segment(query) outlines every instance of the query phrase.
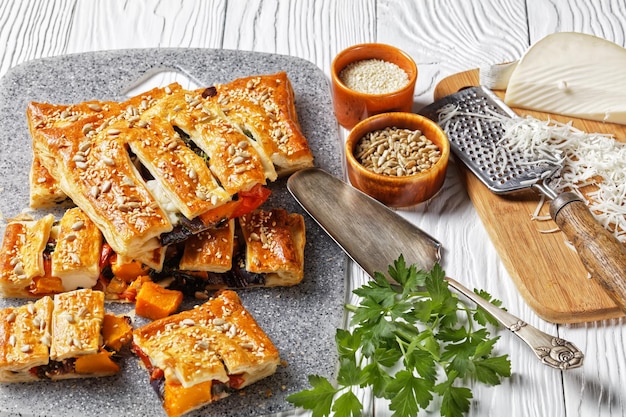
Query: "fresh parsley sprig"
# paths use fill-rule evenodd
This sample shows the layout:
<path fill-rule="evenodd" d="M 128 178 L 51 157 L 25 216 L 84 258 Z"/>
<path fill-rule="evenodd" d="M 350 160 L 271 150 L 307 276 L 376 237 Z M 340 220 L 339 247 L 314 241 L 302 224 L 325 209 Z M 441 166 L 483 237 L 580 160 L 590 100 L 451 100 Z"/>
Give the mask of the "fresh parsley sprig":
<path fill-rule="evenodd" d="M 351 318 L 352 330 L 337 329 L 335 338 L 338 350 L 339 364 L 336 387 L 326 378 L 310 374 L 309 379 L 312 388 L 288 396 L 286 400 L 295 405 L 312 411 L 313 417 L 356 417 L 362 415 L 363 407 L 355 392 L 359 388 L 369 387 L 375 397 L 387 399 L 394 417 L 416 416 L 420 409 L 426 409 L 435 397 L 440 397 L 440 415 L 447 417 L 461 417 L 469 410 L 472 391 L 462 384 L 473 379 L 489 385 L 496 385 L 511 373 L 510 362 L 507 355 L 493 356 L 493 348 L 499 337 L 491 337 L 486 325 L 498 325 L 494 318 L 479 307 L 471 307 L 450 291 L 441 266 L 437 264 L 429 271 L 417 270 L 415 265 L 407 266 L 402 255 L 389 267 L 388 274 L 396 283 L 392 284 L 382 273 L 376 273 L 372 281 L 353 291 L 360 299 L 359 306 L 347 305 Z M 501 303 L 484 291 L 475 292 L 498 307 Z"/>

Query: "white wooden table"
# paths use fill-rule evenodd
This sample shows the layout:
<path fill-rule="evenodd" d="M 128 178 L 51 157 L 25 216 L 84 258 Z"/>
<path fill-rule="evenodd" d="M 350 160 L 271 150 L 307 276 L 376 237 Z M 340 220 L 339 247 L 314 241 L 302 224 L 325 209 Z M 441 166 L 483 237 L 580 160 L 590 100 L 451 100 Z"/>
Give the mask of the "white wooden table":
<path fill-rule="evenodd" d="M 624 46 L 626 42 L 626 2 L 622 0 L 350 0 L 247 1 L 156 0 L 0 0 L 0 77 L 13 66 L 32 59 L 78 52 L 127 48 L 184 47 L 227 48 L 293 55 L 313 62 L 328 75 L 332 58 L 342 49 L 355 43 L 376 42 L 392 44 L 408 52 L 418 64 L 419 74 L 415 95 L 416 110 L 431 102 L 433 89 L 443 77 L 487 63 L 497 63 L 518 59 L 528 46 L 547 34 L 558 31 L 577 31 L 595 34 Z M 583 368 L 562 372 L 556 371 L 539 364 L 533 354 L 513 335 L 502 330 L 498 350 L 511 356 L 513 376 L 497 387 L 476 386 L 470 416 L 626 416 L 626 320 L 620 319 L 576 325 L 552 325 L 538 318 L 518 294 L 458 178 L 456 168 L 452 165 L 442 193 L 430 202 L 405 210 L 400 213 L 440 240 L 445 248 L 443 265 L 447 273 L 471 287 L 483 288 L 502 300 L 507 308 L 537 327 L 571 341 L 586 353 Z M 372 416 L 390 415 L 385 403 L 370 404 L 366 397 Z M 366 279 L 357 267 L 349 273 L 354 285 L 358 285 Z"/>

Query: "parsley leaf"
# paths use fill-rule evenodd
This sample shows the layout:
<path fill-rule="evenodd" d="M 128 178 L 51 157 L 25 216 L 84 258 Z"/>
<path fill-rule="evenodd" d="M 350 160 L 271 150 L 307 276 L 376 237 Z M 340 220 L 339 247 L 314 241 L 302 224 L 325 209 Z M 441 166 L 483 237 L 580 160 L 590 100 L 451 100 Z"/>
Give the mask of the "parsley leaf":
<path fill-rule="evenodd" d="M 328 380 L 320 376 L 312 375 L 307 379 L 314 389 L 306 390 L 293 394 L 288 397 L 288 401 L 299 407 L 302 407 L 312 411 L 313 417 L 318 417 L 329 416 L 333 400 L 338 391 L 338 390 L 333 387 Z"/>
<path fill-rule="evenodd" d="M 356 417 L 361 416 L 363 407 L 360 401 L 352 391 L 348 391 L 343 394 L 337 398 L 332 408 L 335 413 L 335 417 Z"/>
<path fill-rule="evenodd" d="M 461 417 L 465 413 L 469 411 L 470 405 L 470 399 L 473 398 L 471 390 L 465 387 L 457 387 L 447 384 L 443 384 L 434 388 L 442 396 L 441 411 L 441 415 L 447 417 Z"/>
<path fill-rule="evenodd" d="M 415 377 L 410 371 L 402 370 L 397 373 L 395 378 L 388 384 L 387 396 L 390 400 L 390 410 L 395 411 L 394 416 L 411 416 L 416 415 L 420 407 L 426 408 L 433 397 L 431 393 L 433 386 L 432 382 L 427 381 L 423 378 Z"/>
<path fill-rule="evenodd" d="M 511 376 L 511 366 L 507 355 L 495 356 L 493 352 L 498 337 L 492 337 L 486 325 L 498 325 L 494 318 L 478 306 L 470 306 L 462 301 L 449 289 L 443 269 L 437 264 L 429 271 L 417 270 L 416 265 L 407 265 L 401 255 L 388 269 L 388 277 L 381 273 L 376 273 L 372 281 L 353 291 L 360 299 L 359 305 L 347 305 L 346 309 L 352 313 L 351 322 L 352 330 L 338 329 L 335 337 L 339 358 L 339 368 L 336 388 L 322 376 L 308 376 L 312 389 L 289 395 L 286 400 L 295 405 L 312 411 L 313 417 L 358 417 L 362 415 L 363 407 L 355 392 L 361 388 L 370 388 L 375 397 L 388 399 L 394 417 L 412 417 L 428 407 L 437 395 L 440 399 L 440 415 L 446 417 L 461 417 L 470 409 L 471 390 L 462 385 L 471 379 L 489 385 L 498 385 L 502 378 Z M 500 308 L 501 302 L 483 290 L 474 290 L 478 295 Z"/>

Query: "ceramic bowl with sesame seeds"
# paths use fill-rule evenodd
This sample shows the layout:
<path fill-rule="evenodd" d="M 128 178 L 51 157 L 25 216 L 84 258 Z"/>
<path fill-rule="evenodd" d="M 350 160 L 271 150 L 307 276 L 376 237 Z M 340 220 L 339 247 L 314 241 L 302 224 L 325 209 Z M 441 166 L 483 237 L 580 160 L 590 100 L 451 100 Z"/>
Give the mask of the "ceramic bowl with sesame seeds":
<path fill-rule="evenodd" d="M 340 52 L 334 59 L 331 65 L 331 75 L 334 112 L 337 119 L 344 128 L 350 129 L 360 121 L 376 114 L 393 111 L 410 112 L 412 108 L 414 91 L 418 72 L 417 66 L 411 57 L 400 49 L 390 45 L 375 43 L 354 45 Z"/>
<path fill-rule="evenodd" d="M 418 114 L 402 112 L 390 112 L 373 116 L 360 122 L 350 131 L 345 144 L 348 177 L 352 185 L 386 205 L 395 208 L 407 207 L 421 203 L 430 199 L 439 191 L 445 179 L 450 151 L 448 138 L 441 128 L 434 122 Z"/>

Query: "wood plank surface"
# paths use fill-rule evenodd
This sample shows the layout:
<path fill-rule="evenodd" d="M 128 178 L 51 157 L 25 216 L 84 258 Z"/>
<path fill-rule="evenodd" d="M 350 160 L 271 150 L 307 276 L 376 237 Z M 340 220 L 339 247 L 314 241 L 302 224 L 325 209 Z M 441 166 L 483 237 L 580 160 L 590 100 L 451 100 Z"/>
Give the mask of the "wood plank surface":
<path fill-rule="evenodd" d="M 597 281 L 590 277 L 576 253 L 567 243 L 562 233 L 541 233 L 557 227 L 552 221 L 542 224 L 530 220 L 540 201 L 540 195 L 532 190 L 509 195 L 495 195 L 475 176 L 464 169 L 464 180 L 469 194 L 503 261 L 522 295 L 539 316 L 549 321 L 559 323 L 571 323 L 600 320 L 622 316 L 623 312 L 619 310 Z M 563 122 L 572 121 L 574 126 L 584 131 L 614 134 L 617 140 L 626 141 L 626 127 L 617 125 L 570 118 L 551 114 L 514 109 L 520 116 L 530 115 L 541 120 L 551 119 Z M 479 70 L 471 70 L 450 76 L 441 80 L 435 91 L 435 98 L 441 98 L 464 87 L 478 85 Z M 547 205 L 541 214 L 547 215 Z"/>

